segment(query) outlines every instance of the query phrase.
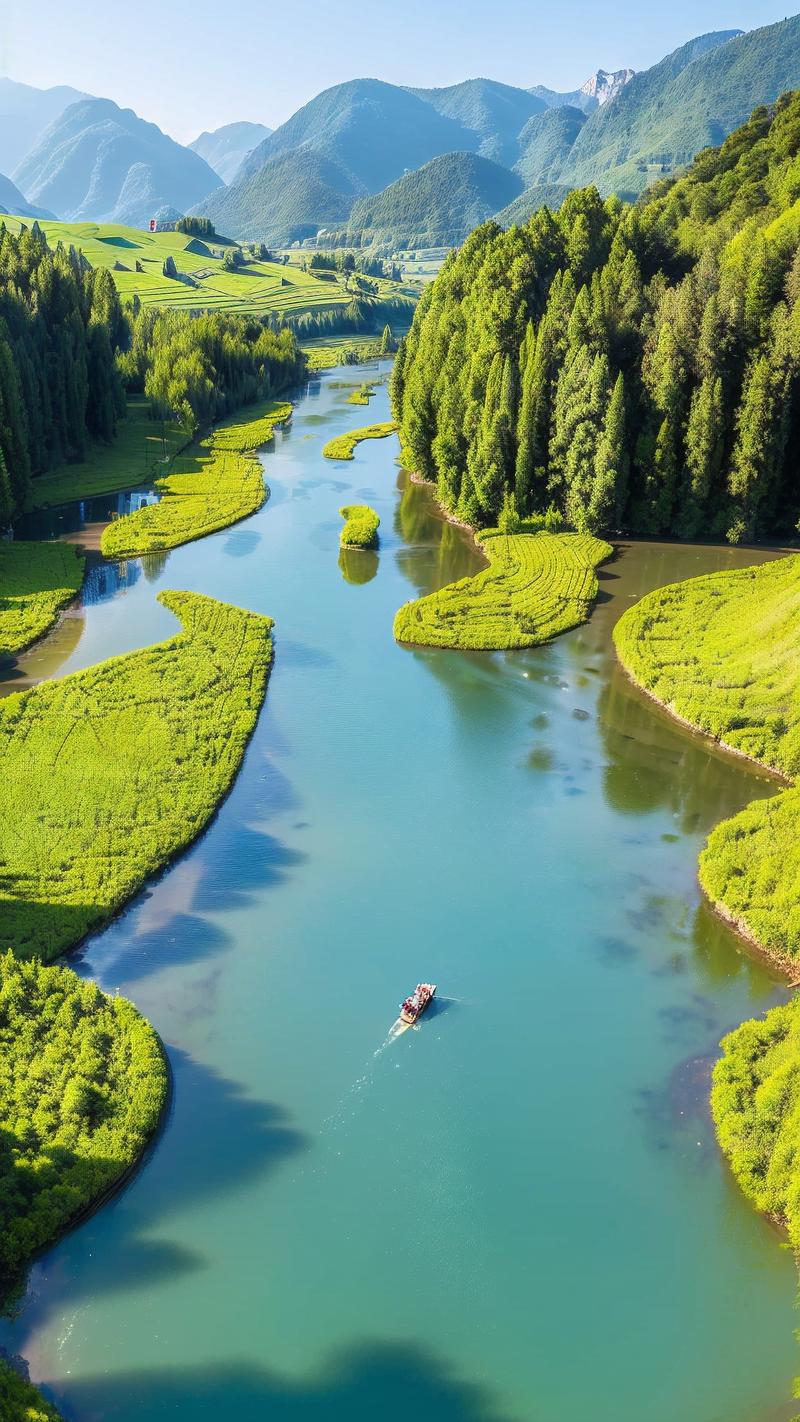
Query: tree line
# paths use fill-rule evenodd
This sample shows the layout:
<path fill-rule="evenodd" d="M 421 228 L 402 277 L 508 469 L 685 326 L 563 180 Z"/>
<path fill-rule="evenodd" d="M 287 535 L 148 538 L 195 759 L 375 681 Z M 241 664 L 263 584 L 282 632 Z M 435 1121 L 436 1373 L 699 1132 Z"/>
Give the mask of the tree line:
<path fill-rule="evenodd" d="M 409 464 L 436 484 L 441 501 L 470 523 L 487 526 L 555 508 L 579 531 L 611 529 L 657 535 L 728 537 L 732 542 L 795 530 L 800 512 L 798 397 L 800 393 L 800 94 L 791 94 L 755 114 L 719 148 L 702 152 L 682 179 L 662 181 L 633 207 L 588 188 L 571 193 L 557 213 L 540 209 L 526 226 L 504 231 L 491 221 L 476 229 L 424 294 L 395 365 L 391 396 Z"/>
<path fill-rule="evenodd" d="M 123 307 L 109 271 L 93 268 L 74 248 L 50 248 L 37 224 L 16 234 L 0 227 L 0 530 L 27 505 L 36 476 L 63 463 L 84 458 L 91 440 L 111 441 L 125 409 L 125 393 L 144 392 L 151 400 L 155 417 L 178 419 L 190 433 L 239 405 L 278 394 L 301 378 L 306 365 L 293 332 L 263 319 L 217 312 L 198 316 L 143 307 L 137 299 Z"/>

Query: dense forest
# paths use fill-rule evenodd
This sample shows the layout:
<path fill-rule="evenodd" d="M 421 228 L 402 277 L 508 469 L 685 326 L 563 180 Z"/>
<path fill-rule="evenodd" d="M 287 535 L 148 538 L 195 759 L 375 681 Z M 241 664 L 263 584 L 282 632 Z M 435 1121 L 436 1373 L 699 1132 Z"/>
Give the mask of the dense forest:
<path fill-rule="evenodd" d="M 148 394 L 156 416 L 176 417 L 190 433 L 242 404 L 275 395 L 297 380 L 304 370 L 304 359 L 291 330 L 274 330 L 268 320 L 222 313 L 199 316 L 121 304 L 109 271 L 91 268 L 83 256 L 60 245 L 52 252 L 36 223 L 16 236 L 0 227 L 0 530 L 25 506 L 34 477 L 62 463 L 83 457 L 91 440 L 111 440 L 125 408 L 125 392 Z"/>
<path fill-rule="evenodd" d="M 800 512 L 800 483 L 797 479 L 800 331 L 800 93 L 754 113 L 720 148 L 703 151 L 684 177 L 660 183 L 633 207 L 612 196 L 604 202 L 593 187 L 572 193 L 556 214 L 540 209 L 526 226 L 504 231 L 491 222 L 477 229 L 424 295 L 394 368 L 393 401 L 409 466 L 435 481 L 441 501 L 471 523 L 492 526 L 554 506 L 582 532 L 605 528 L 651 534 L 725 536 L 734 541 L 795 530 Z"/>

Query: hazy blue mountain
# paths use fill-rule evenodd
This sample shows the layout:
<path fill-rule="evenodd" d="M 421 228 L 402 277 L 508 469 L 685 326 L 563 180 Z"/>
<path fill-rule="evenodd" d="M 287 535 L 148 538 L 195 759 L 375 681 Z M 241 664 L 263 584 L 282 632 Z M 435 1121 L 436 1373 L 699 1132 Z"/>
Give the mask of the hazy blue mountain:
<path fill-rule="evenodd" d="M 276 153 L 228 187 L 221 187 L 197 205 L 195 211 L 211 218 L 218 232 L 243 240 L 260 239 L 274 245 L 283 245 L 315 234 L 321 226 L 345 227 L 354 199 L 364 189 L 342 167 L 324 155 L 308 148 Z"/>
<path fill-rule="evenodd" d="M 245 157 L 260 143 L 271 134 L 272 130 L 262 124 L 242 121 L 225 125 L 213 131 L 204 131 L 188 146 L 208 163 L 225 183 L 231 182 Z"/>
<path fill-rule="evenodd" d="M 520 155 L 515 165 L 515 169 L 523 179 L 526 186 L 544 182 L 556 181 L 569 156 L 579 134 L 587 120 L 585 112 L 572 106 L 565 105 L 551 108 L 529 120 L 519 137 Z"/>
<path fill-rule="evenodd" d="M 486 158 L 472 152 L 457 152 L 436 157 L 416 171 L 406 174 L 378 194 L 360 198 L 353 206 L 347 231 L 359 234 L 363 243 L 399 248 L 455 245 L 460 244 L 472 229 L 519 194 L 523 185 L 518 175 Z"/>
<path fill-rule="evenodd" d="M 68 86 L 60 86 L 43 90 L 0 76 L 0 171 L 12 173 L 50 124 L 61 115 L 69 105 L 88 96 Z"/>
<path fill-rule="evenodd" d="M 531 92 L 484 78 L 477 78 L 444 88 L 408 90 L 432 106 L 441 114 L 458 122 L 477 137 L 477 144 L 471 143 L 481 155 L 511 167 L 519 156 L 518 139 L 520 132 L 531 117 L 544 111 L 545 103 Z"/>
<path fill-rule="evenodd" d="M 566 92 L 559 92 L 542 85 L 533 86 L 528 92 L 538 97 L 549 107 L 571 106 L 579 109 L 587 114 L 604 105 L 616 96 L 634 76 L 635 72 L 628 67 L 615 71 L 597 70 L 578 90 Z"/>
<path fill-rule="evenodd" d="M 49 128 L 14 173 L 14 180 L 32 203 L 48 207 L 66 220 L 87 219 L 144 225 L 157 210 L 166 205 L 184 212 L 220 184 L 216 172 L 197 154 L 175 142 L 154 125 L 107 99 L 90 99 L 72 104 Z"/>
<path fill-rule="evenodd" d="M 700 36 L 648 70 L 636 75 L 612 102 L 589 116 L 560 175 L 560 181 L 574 186 L 595 180 L 603 192 L 639 193 L 659 175 L 688 163 L 701 148 L 718 144 L 747 118 L 753 108 L 800 84 L 800 16 L 746 33 L 727 31 Z"/>
<path fill-rule="evenodd" d="M 478 148 L 480 139 L 459 122 L 439 113 L 434 106 L 405 89 L 373 79 L 357 79 L 326 90 L 292 116 L 248 156 L 237 176 L 237 184 L 250 178 L 262 164 L 282 153 L 307 146 L 345 169 L 365 191 L 376 192 L 407 171 L 444 152 Z"/>
<path fill-rule="evenodd" d="M 46 209 L 38 208 L 30 204 L 12 181 L 0 172 L 0 210 L 4 213 L 23 217 L 40 218 L 50 218 L 54 215 Z"/>

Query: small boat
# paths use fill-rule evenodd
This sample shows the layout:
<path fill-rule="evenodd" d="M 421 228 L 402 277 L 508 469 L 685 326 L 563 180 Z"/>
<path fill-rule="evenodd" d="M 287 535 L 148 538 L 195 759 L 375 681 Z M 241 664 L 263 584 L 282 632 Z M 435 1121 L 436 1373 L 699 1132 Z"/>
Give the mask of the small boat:
<path fill-rule="evenodd" d="M 400 1022 L 410 1026 L 414 1025 L 430 1004 L 436 992 L 436 985 L 428 983 L 419 983 L 413 994 L 406 998 L 400 1006 Z"/>

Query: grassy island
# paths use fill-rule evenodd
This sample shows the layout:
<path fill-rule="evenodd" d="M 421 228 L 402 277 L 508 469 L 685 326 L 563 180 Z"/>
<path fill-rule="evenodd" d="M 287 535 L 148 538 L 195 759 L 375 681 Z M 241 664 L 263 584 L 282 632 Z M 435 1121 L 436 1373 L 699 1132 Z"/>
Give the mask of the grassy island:
<path fill-rule="evenodd" d="M 374 384 L 367 382 L 351 392 L 347 398 L 349 403 L 364 406 L 368 406 L 371 398 L 375 392 Z"/>
<path fill-rule="evenodd" d="M 79 592 L 83 575 L 84 561 L 71 544 L 49 542 L 0 541 L 0 657 L 19 653 L 44 634 L 54 623 L 59 613 Z"/>
<path fill-rule="evenodd" d="M 0 1417 L 5 1422 L 62 1422 L 60 1415 L 52 1405 L 47 1403 L 35 1387 L 5 1361 L 0 1357 Z"/>
<path fill-rule="evenodd" d="M 171 473 L 155 482 L 162 497 L 157 504 L 147 506 L 112 522 L 103 532 L 101 547 L 105 557 L 124 558 L 169 549 L 224 528 L 255 512 L 266 498 L 266 487 L 255 451 L 273 438 L 275 425 L 289 418 L 292 408 L 288 402 L 269 401 L 260 408 L 260 413 L 234 417 L 212 431 L 210 435 L 174 461 Z"/>
<path fill-rule="evenodd" d="M 479 542 L 490 564 L 487 569 L 401 607 L 394 618 L 394 635 L 398 641 L 421 645 L 469 649 L 510 649 L 538 645 L 586 620 L 598 590 L 595 568 L 613 553 L 611 545 L 588 535 L 564 533 L 504 533 L 494 530 L 481 532 Z"/>
<path fill-rule="evenodd" d="M 763 1018 L 746 1022 L 723 1039 L 722 1056 L 714 1068 L 711 1105 L 719 1141 L 742 1190 L 757 1209 L 787 1227 L 794 1251 L 800 1252 L 800 1160 L 797 1149 L 800 1138 L 800 995 L 766 1013 Z"/>
<path fill-rule="evenodd" d="M 375 424 L 357 429 L 335 437 L 324 446 L 323 453 L 328 459 L 350 460 L 354 459 L 354 450 L 360 441 L 376 438 L 383 438 L 396 432 L 397 426 L 393 421 Z"/>
<path fill-rule="evenodd" d="M 346 522 L 340 533 L 340 545 L 344 548 L 372 549 L 378 544 L 379 515 L 368 505 L 347 505 L 338 510 Z"/>
<path fill-rule="evenodd" d="M 0 778 L 15 815 L 0 817 L 0 909 L 4 942 L 20 956 L 52 959 L 108 919 L 156 872 L 197 837 L 232 784 L 263 700 L 272 655 L 271 620 L 196 594 L 168 591 L 160 599 L 180 620 L 184 628 L 170 639 L 10 697 L 0 703 Z"/>
<path fill-rule="evenodd" d="M 765 565 L 698 577 L 652 592 L 621 618 L 614 633 L 619 656 L 634 680 L 671 712 L 730 748 L 793 779 L 800 769 L 800 664 L 795 653 L 800 623 L 800 556 L 791 556 Z M 783 967 L 800 956 L 800 790 L 789 790 L 771 799 L 755 802 L 713 830 L 700 859 L 700 882 L 718 911 Z"/>
<path fill-rule="evenodd" d="M 6 1304 L 34 1254 L 51 1243 L 85 1210 L 104 1195 L 137 1162 L 158 1124 L 169 1087 L 165 1060 L 157 1035 L 129 1002 L 119 997 L 111 998 L 67 968 L 17 961 L 9 951 L 0 958 L 0 1299 Z M 0 1400 L 15 1380 L 0 1375 Z"/>

